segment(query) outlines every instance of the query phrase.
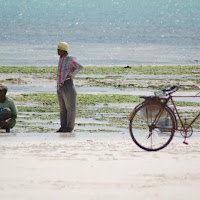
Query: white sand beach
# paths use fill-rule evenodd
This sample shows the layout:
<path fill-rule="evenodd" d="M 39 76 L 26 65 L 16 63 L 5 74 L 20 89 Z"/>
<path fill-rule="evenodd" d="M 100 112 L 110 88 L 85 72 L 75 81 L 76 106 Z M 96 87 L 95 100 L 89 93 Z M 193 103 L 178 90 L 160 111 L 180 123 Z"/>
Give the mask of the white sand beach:
<path fill-rule="evenodd" d="M 170 199 L 179 200 L 183 200 L 190 199 L 195 200 L 199 199 L 200 172 L 199 137 L 194 136 L 188 140 L 189 145 L 183 145 L 183 138 L 175 137 L 168 147 L 158 152 L 149 152 L 143 151 L 136 146 L 131 140 L 128 132 L 125 134 L 89 134 L 75 133 L 70 137 L 62 137 L 58 134 L 54 133 L 43 134 L 35 133 L 12 135 L 5 136 L 1 132 L 0 141 L 0 192 L 1 200 L 41 200 L 46 199 L 50 200 L 57 199 L 62 200 L 66 199 L 99 200 L 106 200 L 111 199 L 120 200 L 124 199 L 129 200 L 135 199 L 140 200 L 166 200 Z"/>

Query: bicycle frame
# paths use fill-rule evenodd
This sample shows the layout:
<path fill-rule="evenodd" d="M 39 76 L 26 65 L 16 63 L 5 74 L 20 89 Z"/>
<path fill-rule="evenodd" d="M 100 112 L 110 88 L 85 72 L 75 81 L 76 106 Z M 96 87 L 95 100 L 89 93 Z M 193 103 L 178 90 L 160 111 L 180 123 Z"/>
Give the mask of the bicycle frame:
<path fill-rule="evenodd" d="M 197 120 L 200 116 L 199 110 L 196 110 L 195 113 L 191 112 L 192 116 L 186 116 L 182 115 L 182 109 L 177 107 L 178 102 L 173 99 L 176 98 L 186 98 L 190 97 L 193 98 L 200 97 L 200 91 L 198 94 L 189 96 L 187 95 L 173 95 L 180 87 L 175 85 L 171 87 L 161 90 L 155 91 L 153 96 L 140 96 L 144 101 L 136 106 L 130 114 L 129 119 L 129 130 L 133 141 L 141 148 L 148 151 L 156 151 L 165 148 L 171 141 L 176 131 L 180 131 L 180 133 L 184 139 L 183 143 L 186 144 L 186 138 L 189 138 L 193 133 L 193 128 L 192 126 Z"/>
<path fill-rule="evenodd" d="M 175 115 L 176 113 L 178 117 L 179 122 L 180 121 L 182 129 L 180 128 L 179 130 L 178 126 L 178 122 L 177 125 L 176 130 L 179 131 L 183 131 L 185 136 L 184 143 L 187 144 L 186 142 L 187 134 L 188 129 L 192 127 L 193 123 L 195 123 L 195 121 L 199 118 L 200 114 L 200 111 L 197 115 L 189 124 L 184 124 L 184 122 L 180 115 L 175 103 L 173 99 L 174 98 L 182 98 L 191 97 L 195 98 L 193 97 L 199 97 L 200 99 L 200 96 L 197 96 L 200 92 L 197 95 L 193 96 L 179 96 L 171 95 L 171 93 L 168 93 L 168 97 L 166 101 L 166 104 L 170 101 L 172 104 L 175 111 Z"/>

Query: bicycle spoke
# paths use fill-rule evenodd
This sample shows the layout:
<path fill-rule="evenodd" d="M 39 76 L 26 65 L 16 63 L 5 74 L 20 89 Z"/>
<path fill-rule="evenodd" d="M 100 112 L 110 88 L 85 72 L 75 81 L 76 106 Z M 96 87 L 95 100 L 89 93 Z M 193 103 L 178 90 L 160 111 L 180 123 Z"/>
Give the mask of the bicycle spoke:
<path fill-rule="evenodd" d="M 136 109 L 134 113 L 133 118 L 130 122 L 130 130 L 131 136 L 133 140 L 137 145 L 143 149 L 150 151 L 154 151 L 159 150 L 165 147 L 171 140 L 173 136 L 174 132 L 174 124 L 173 117 L 168 109 L 163 109 L 160 104 L 145 104 L 140 107 Z M 161 110 L 162 108 L 162 112 L 160 112 Z"/>

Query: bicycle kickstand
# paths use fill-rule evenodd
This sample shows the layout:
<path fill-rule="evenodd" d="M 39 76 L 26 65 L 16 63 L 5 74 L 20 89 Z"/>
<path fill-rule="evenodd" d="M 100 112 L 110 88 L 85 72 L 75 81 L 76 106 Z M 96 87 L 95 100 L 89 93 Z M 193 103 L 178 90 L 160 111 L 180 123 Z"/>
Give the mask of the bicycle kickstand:
<path fill-rule="evenodd" d="M 188 142 L 186 142 L 186 136 L 183 142 L 183 144 L 189 145 L 188 144 Z"/>

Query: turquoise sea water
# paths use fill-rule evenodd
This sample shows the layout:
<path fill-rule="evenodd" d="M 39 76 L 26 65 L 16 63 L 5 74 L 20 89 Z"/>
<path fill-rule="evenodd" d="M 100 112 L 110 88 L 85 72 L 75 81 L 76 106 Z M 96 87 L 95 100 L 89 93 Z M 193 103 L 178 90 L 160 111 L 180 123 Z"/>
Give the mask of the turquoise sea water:
<path fill-rule="evenodd" d="M 70 53 L 78 58 L 78 60 L 85 65 L 133 65 L 164 64 L 168 65 L 173 64 L 200 64 L 200 0 L 0 0 L 0 65 L 8 66 L 37 65 L 57 65 L 58 59 L 56 50 L 57 44 L 61 41 L 65 41 L 69 43 L 70 47 Z"/>

